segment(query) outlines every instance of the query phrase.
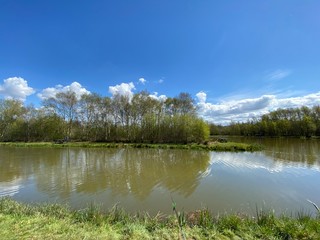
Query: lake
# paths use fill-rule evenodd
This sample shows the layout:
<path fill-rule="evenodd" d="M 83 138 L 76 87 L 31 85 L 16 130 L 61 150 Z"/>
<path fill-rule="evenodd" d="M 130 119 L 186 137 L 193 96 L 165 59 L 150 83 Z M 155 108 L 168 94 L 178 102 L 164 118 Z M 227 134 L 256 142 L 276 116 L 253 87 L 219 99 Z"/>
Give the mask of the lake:
<path fill-rule="evenodd" d="M 256 214 L 256 207 L 283 213 L 294 214 L 301 211 L 312 214 L 316 213 L 314 207 L 307 201 L 308 199 L 320 205 L 320 140 L 237 138 L 236 141 L 261 143 L 265 146 L 265 150 L 261 152 L 242 152 L 238 153 L 226 152 L 212 152 L 188 150 L 144 149 L 45 148 L 26 148 L 0 147 L 0 196 L 10 196 L 16 200 L 29 203 L 42 203 L 46 202 L 68 204 L 74 209 L 84 208 L 93 203 L 98 204 L 104 210 L 111 209 L 116 203 L 130 212 L 145 211 L 155 215 L 158 211 L 165 213 L 172 213 L 172 198 L 177 204 L 178 210 L 190 211 L 202 208 L 208 208 L 216 214 L 221 213 L 242 212 L 252 215 Z"/>

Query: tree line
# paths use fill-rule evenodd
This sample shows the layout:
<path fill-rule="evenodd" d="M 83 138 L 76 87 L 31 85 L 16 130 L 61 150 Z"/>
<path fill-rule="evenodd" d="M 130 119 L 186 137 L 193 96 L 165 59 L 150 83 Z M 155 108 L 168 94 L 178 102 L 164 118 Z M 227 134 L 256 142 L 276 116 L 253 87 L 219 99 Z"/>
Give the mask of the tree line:
<path fill-rule="evenodd" d="M 57 93 L 54 97 L 44 100 L 39 108 L 32 106 L 24 106 L 22 102 L 14 99 L 0 99 L 0 141 L 54 141 L 57 139 L 68 139 L 76 141 L 128 142 L 169 143 L 179 143 L 200 142 L 208 138 L 210 130 L 208 124 L 197 115 L 194 101 L 189 93 L 180 93 L 178 96 L 164 100 L 153 98 L 148 92 L 142 91 L 131 96 L 116 95 L 112 97 L 103 97 L 97 94 L 86 94 L 78 98 L 75 92 L 70 91 Z"/>
<path fill-rule="evenodd" d="M 273 137 L 278 136 L 288 136 L 303 137 L 320 136 L 320 106 L 315 106 L 311 108 L 304 106 L 299 108 L 281 109 L 276 110 L 264 115 L 258 119 L 252 119 L 244 123 L 234 122 L 226 126 L 210 124 L 210 133 L 214 135 L 232 135 L 255 136 L 269 136 Z"/>

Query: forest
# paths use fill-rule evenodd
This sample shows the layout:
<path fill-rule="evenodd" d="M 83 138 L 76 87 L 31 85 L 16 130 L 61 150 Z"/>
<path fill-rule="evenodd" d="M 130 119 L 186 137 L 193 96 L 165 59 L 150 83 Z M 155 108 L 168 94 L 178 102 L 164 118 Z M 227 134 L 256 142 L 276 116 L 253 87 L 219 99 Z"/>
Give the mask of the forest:
<path fill-rule="evenodd" d="M 231 135 L 254 136 L 284 137 L 304 137 L 309 138 L 313 136 L 320 136 L 320 106 L 315 106 L 311 108 L 304 106 L 299 108 L 279 109 L 264 115 L 260 118 L 256 119 L 252 119 L 244 123 L 234 122 L 226 126 L 218 125 L 214 124 L 210 124 L 210 133 L 213 135 Z"/>
<path fill-rule="evenodd" d="M 169 143 L 179 143 L 200 142 L 208 138 L 210 130 L 208 124 L 197 115 L 195 104 L 190 94 L 186 93 L 181 93 L 176 97 L 164 99 L 157 99 L 153 97 L 147 92 L 142 91 L 131 96 L 116 95 L 112 97 L 103 97 L 96 94 L 92 94 L 82 95 L 81 98 L 77 98 L 76 93 L 71 91 L 66 92 L 61 92 L 50 98 L 43 101 L 40 107 L 28 106 L 24 106 L 22 102 L 14 99 L 0 99 L 0 141 L 5 142 L 23 141 L 29 142 L 67 140 L 78 141 L 110 142 Z"/>
<path fill-rule="evenodd" d="M 81 141 L 106 142 L 155 143 L 179 143 L 202 142 L 208 139 L 209 135 L 228 135 L 286 137 L 305 137 L 320 136 L 320 106 L 280 109 L 273 111 L 255 119 L 251 119 L 246 122 L 232 122 L 227 125 L 219 125 L 212 123 L 208 123 L 198 116 L 195 102 L 189 93 L 182 92 L 176 97 L 164 99 L 158 99 L 151 96 L 148 92 L 144 91 L 135 94 L 131 97 L 120 95 L 116 95 L 112 97 L 103 97 L 95 93 L 82 95 L 79 99 L 74 91 L 58 93 L 53 97 L 47 99 L 42 102 L 40 107 L 26 106 L 21 101 L 13 99 L 0 99 L 0 142 L 13 142 L 18 141 L 31 142 L 64 140 Z"/>

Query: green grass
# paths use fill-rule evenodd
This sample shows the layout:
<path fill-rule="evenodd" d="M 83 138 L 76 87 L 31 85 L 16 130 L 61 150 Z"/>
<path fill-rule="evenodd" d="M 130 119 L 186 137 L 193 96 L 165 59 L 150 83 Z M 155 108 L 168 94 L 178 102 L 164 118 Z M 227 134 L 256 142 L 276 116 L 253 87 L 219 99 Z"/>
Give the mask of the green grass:
<path fill-rule="evenodd" d="M 106 143 L 84 142 L 70 142 L 61 144 L 57 144 L 50 142 L 0 142 L 0 146 L 17 147 L 44 147 L 61 148 L 70 147 L 93 148 L 143 148 L 166 149 L 191 149 L 196 150 L 219 151 L 231 151 L 235 152 L 244 151 L 258 151 L 262 150 L 262 145 L 230 142 L 224 143 L 215 142 L 211 142 L 206 144 L 195 144 L 197 143 L 189 144 L 160 144 L 138 143 Z"/>
<path fill-rule="evenodd" d="M 314 218 L 307 214 L 300 213 L 297 217 L 290 217 L 283 215 L 277 216 L 272 212 L 258 211 L 255 218 L 244 215 L 236 214 L 217 216 L 213 215 L 208 209 L 204 209 L 180 215 L 185 219 L 179 223 L 174 213 L 170 215 L 157 214 L 156 216 L 151 216 L 146 213 L 129 214 L 122 209 L 116 206 L 112 209 L 104 213 L 95 205 L 90 205 L 88 208 L 80 210 L 70 210 L 67 206 L 63 206 L 54 204 L 40 205 L 29 205 L 19 203 L 9 198 L 2 198 L 0 201 L 0 227 L 1 239 L 117 239 L 183 239 L 183 235 L 187 239 L 320 239 L 320 220 L 318 217 Z"/>

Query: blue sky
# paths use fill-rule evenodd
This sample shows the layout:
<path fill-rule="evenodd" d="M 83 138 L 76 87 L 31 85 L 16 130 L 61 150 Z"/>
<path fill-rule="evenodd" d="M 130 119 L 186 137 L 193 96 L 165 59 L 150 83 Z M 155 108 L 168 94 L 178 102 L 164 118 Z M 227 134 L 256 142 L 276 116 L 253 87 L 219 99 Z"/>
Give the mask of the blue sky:
<path fill-rule="evenodd" d="M 29 104 L 39 105 L 40 101 L 59 91 L 74 90 L 79 94 L 93 92 L 106 96 L 111 96 L 116 93 L 131 94 L 146 89 L 155 97 L 175 96 L 182 92 L 188 92 L 194 97 L 199 108 L 199 114 L 209 121 L 226 124 L 231 121 L 244 121 L 280 107 L 291 107 L 320 105 L 320 2 L 316 0 L 292 0 L 248 1 L 170 0 L 102 1 L 0 0 L 0 97 L 5 98 L 18 98 Z"/>

